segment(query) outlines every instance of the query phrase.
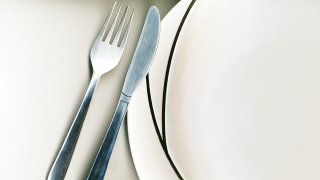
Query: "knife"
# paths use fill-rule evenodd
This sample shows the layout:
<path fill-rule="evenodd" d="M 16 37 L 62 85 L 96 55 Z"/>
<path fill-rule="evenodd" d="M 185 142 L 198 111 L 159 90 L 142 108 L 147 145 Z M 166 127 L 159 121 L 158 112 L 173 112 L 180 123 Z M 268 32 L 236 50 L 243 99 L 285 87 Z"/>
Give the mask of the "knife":
<path fill-rule="evenodd" d="M 135 90 L 140 82 L 144 79 L 148 72 L 157 48 L 160 30 L 160 15 L 158 9 L 153 5 L 149 10 L 146 19 L 139 39 L 138 44 L 135 50 L 133 58 L 128 70 L 124 83 L 119 101 L 112 120 L 104 138 L 89 174 L 86 180 L 103 180 L 112 152 L 122 122 L 124 118 L 131 98 Z"/>

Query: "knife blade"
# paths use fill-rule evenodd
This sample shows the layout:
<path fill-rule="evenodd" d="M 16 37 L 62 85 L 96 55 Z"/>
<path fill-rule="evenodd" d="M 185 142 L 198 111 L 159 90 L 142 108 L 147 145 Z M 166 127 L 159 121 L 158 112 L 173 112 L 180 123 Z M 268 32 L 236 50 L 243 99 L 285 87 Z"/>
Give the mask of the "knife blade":
<path fill-rule="evenodd" d="M 89 180 L 103 180 L 105 175 L 115 142 L 121 125 L 124 118 L 131 98 L 135 90 L 139 84 L 146 76 L 152 63 L 152 61 L 156 51 L 160 32 L 160 15 L 158 10 L 154 5 L 149 9 L 141 34 L 125 79 L 120 98 L 112 120 L 98 152 L 89 174 L 87 178 Z"/>

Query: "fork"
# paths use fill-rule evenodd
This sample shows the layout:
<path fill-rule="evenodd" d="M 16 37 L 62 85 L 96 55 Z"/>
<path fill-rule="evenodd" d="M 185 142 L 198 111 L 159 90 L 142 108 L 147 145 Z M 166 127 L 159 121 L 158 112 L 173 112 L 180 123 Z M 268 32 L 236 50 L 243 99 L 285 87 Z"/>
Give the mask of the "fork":
<path fill-rule="evenodd" d="M 98 35 L 91 49 L 90 54 L 91 63 L 93 68 L 93 75 L 83 100 L 71 126 L 68 132 L 57 156 L 51 168 L 47 178 L 49 180 L 57 180 L 64 179 L 66 173 L 70 163 L 78 138 L 86 115 L 94 92 L 97 86 L 98 82 L 102 75 L 113 69 L 119 62 L 124 50 L 127 41 L 130 28 L 132 21 L 133 12 L 130 16 L 126 26 L 123 33 L 124 24 L 126 18 L 128 13 L 128 5 L 126 8 L 121 19 L 115 35 L 113 41 L 112 38 L 116 25 L 122 6 L 120 6 L 112 23 L 110 30 L 107 30 L 116 5 L 115 1 L 112 7 L 108 14 L 107 18 Z M 121 36 L 122 33 L 125 35 Z"/>

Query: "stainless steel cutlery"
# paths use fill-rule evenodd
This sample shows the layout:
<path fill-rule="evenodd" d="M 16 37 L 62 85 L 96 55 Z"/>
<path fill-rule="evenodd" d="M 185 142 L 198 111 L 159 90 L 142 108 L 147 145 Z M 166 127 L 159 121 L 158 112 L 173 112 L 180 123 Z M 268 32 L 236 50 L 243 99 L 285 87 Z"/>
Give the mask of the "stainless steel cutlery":
<path fill-rule="evenodd" d="M 120 98 L 112 120 L 110 125 L 107 131 L 105 136 L 87 179 L 90 180 L 103 180 L 112 152 L 122 122 L 125 116 L 127 109 L 128 105 L 133 94 L 139 83 L 144 79 L 147 74 L 157 48 L 160 30 L 160 17 L 159 12 L 157 8 L 153 6 L 150 8 L 144 24 L 142 32 L 131 63 L 125 79 Z"/>
<path fill-rule="evenodd" d="M 103 26 L 100 31 L 91 49 L 90 54 L 91 63 L 93 68 L 93 75 L 83 100 L 59 152 L 51 168 L 47 180 L 59 180 L 64 179 L 72 157 L 87 112 L 94 92 L 101 76 L 114 68 L 118 64 L 123 53 L 127 41 L 130 28 L 132 23 L 133 11 L 129 13 L 128 6 L 123 10 L 121 4 L 115 13 L 116 1 L 112 7 Z M 104 177 L 120 127 L 124 118 L 131 98 L 138 85 L 147 74 L 157 48 L 160 31 L 160 15 L 158 9 L 153 6 L 149 10 L 131 63 L 126 76 L 119 101 L 112 120 L 98 152 L 87 179 L 90 180 L 102 180 Z M 117 21 L 122 11 L 122 16 L 120 22 Z M 128 21 L 125 20 L 130 16 Z"/>
<path fill-rule="evenodd" d="M 72 157 L 80 132 L 87 112 L 94 92 L 97 86 L 99 80 L 101 76 L 114 68 L 119 62 L 124 50 L 127 41 L 130 28 L 132 21 L 133 12 L 130 16 L 129 21 L 125 27 L 125 20 L 129 15 L 129 11 L 127 6 L 121 18 L 119 26 L 116 29 L 116 25 L 122 8 L 121 4 L 116 13 L 114 20 L 112 17 L 116 6 L 115 2 L 108 15 L 106 20 L 97 37 L 91 49 L 90 56 L 92 66 L 94 71 L 90 83 L 83 100 L 65 139 L 59 152 L 54 162 L 47 178 L 49 180 L 57 180 L 64 179 L 66 173 Z M 114 39 L 112 39 L 114 33 L 116 33 Z M 108 31 L 110 25 L 112 26 Z M 123 37 L 120 35 L 124 33 Z"/>

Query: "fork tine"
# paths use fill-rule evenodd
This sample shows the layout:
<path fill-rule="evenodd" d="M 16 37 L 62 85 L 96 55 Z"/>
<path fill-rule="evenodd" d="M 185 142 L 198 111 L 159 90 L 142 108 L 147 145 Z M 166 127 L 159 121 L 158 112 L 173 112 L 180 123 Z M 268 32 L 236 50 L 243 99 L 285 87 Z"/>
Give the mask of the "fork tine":
<path fill-rule="evenodd" d="M 127 5 L 124 13 L 124 14 L 121 19 L 119 26 L 117 30 L 117 32 L 114 39 L 112 43 L 112 45 L 118 45 L 118 40 L 119 42 L 120 37 L 124 24 L 125 19 L 127 15 L 128 7 Z"/>
<path fill-rule="evenodd" d="M 125 48 L 124 47 L 127 41 L 130 28 L 130 27 L 132 23 L 132 18 L 134 13 L 134 9 L 133 9 L 129 19 L 128 26 L 127 24 L 126 30 L 120 45 L 121 48 Z"/>
<path fill-rule="evenodd" d="M 96 40 L 101 41 L 99 40 L 103 40 L 104 35 L 110 21 L 111 17 L 111 15 L 112 15 L 116 5 L 117 4 L 116 1 L 115 1 L 112 7 L 107 16 L 107 18 L 100 31 L 96 39 Z"/>
<path fill-rule="evenodd" d="M 116 25 L 117 20 L 121 9 L 122 7 L 122 6 L 121 4 L 117 12 L 115 19 L 113 21 L 112 26 L 109 31 L 107 36 L 104 41 L 107 41 L 105 42 L 110 43 L 111 38 Z"/>

